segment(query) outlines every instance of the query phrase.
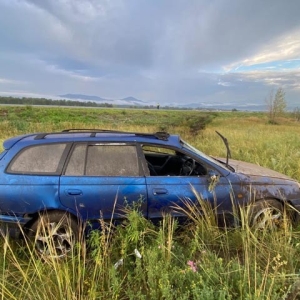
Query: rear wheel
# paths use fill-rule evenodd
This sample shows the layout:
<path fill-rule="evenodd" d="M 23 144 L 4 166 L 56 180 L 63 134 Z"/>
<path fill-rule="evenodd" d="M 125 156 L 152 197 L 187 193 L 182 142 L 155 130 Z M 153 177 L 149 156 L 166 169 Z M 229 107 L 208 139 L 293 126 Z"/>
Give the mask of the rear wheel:
<path fill-rule="evenodd" d="M 59 258 L 67 256 L 73 249 L 79 237 L 79 225 L 69 214 L 61 212 L 54 212 L 56 211 L 43 214 L 33 223 L 29 231 L 29 235 L 31 240 L 34 244 L 36 252 L 44 258 Z"/>
<path fill-rule="evenodd" d="M 278 201 L 270 199 L 271 200 L 261 200 L 256 202 L 251 205 L 249 213 L 249 220 L 250 226 L 256 229 L 263 229 L 267 228 L 272 229 L 276 229 L 282 227 L 284 220 L 284 214 L 283 205 Z"/>

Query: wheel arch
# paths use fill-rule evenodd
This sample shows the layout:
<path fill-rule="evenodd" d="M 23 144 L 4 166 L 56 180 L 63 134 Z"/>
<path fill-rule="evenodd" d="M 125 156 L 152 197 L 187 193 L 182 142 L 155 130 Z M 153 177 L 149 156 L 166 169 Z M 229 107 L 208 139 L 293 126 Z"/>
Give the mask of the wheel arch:
<path fill-rule="evenodd" d="M 56 213 L 66 214 L 67 215 L 79 224 L 83 224 L 83 220 L 78 216 L 80 215 L 75 215 L 75 214 L 71 212 L 66 210 L 58 209 L 52 208 L 54 209 L 49 209 L 41 210 L 37 212 L 30 214 L 27 215 L 32 218 L 28 221 L 24 226 L 23 225 L 25 233 L 27 233 L 35 222 L 38 220 L 41 215 Z"/>
<path fill-rule="evenodd" d="M 281 205 L 283 210 L 285 211 L 292 222 L 293 225 L 295 225 L 299 223 L 300 221 L 300 216 L 299 212 L 292 203 L 292 201 L 288 199 L 284 199 L 276 197 L 267 197 L 263 198 L 257 198 L 252 202 L 248 204 L 251 205 L 258 203 L 271 201 L 275 201 Z"/>

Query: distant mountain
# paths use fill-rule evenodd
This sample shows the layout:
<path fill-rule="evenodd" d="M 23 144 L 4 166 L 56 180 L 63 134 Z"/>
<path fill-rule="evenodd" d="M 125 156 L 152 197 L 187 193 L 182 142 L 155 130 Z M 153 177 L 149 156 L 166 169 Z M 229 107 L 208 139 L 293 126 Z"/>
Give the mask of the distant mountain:
<path fill-rule="evenodd" d="M 265 104 L 258 103 L 258 104 L 243 102 L 238 103 L 230 102 L 208 102 L 196 102 L 184 104 L 168 103 L 161 105 L 161 107 L 166 106 L 187 109 L 217 110 L 230 110 L 234 109 L 244 111 L 265 111 L 266 109 Z M 77 94 L 67 93 L 69 94 L 59 95 L 60 99 L 61 98 L 72 100 L 83 101 L 89 101 L 103 103 L 111 104 L 114 106 L 153 106 L 157 107 L 155 103 L 147 102 L 136 98 L 132 96 L 130 96 L 120 99 L 108 99 L 97 96 L 91 95 Z"/>
<path fill-rule="evenodd" d="M 106 103 L 110 104 L 117 105 L 134 106 L 147 105 L 147 102 L 137 99 L 131 96 L 125 98 L 119 99 L 107 99 L 96 96 L 87 95 L 81 94 L 75 94 L 67 93 L 69 94 L 59 95 L 59 97 L 66 99 L 84 101 L 90 101 Z"/>
<path fill-rule="evenodd" d="M 230 110 L 235 109 L 243 111 L 265 111 L 266 109 L 266 105 L 264 104 L 243 103 L 239 104 L 240 103 L 204 103 L 200 102 L 198 103 L 191 103 L 184 105 L 178 105 L 178 107 L 185 108 L 201 109 L 206 110 Z"/>
<path fill-rule="evenodd" d="M 122 100 L 129 101 L 133 101 L 137 102 L 146 103 L 144 101 L 137 99 L 131 96 L 128 97 L 120 99 Z"/>
<path fill-rule="evenodd" d="M 65 94 L 63 95 L 58 95 L 60 96 L 58 97 L 71 99 L 78 100 L 95 101 L 102 101 L 106 100 L 106 99 L 96 96 L 92 96 L 80 94 Z"/>

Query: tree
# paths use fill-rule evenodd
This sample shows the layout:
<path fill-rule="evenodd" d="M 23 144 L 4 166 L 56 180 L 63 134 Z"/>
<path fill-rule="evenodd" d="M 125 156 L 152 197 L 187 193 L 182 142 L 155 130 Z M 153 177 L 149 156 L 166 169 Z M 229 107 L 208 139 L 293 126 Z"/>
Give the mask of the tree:
<path fill-rule="evenodd" d="M 295 116 L 296 121 L 300 121 L 300 108 L 298 107 L 296 107 L 293 112 L 294 118 Z"/>
<path fill-rule="evenodd" d="M 285 92 L 284 92 L 283 88 L 278 88 L 274 97 L 274 90 L 271 90 L 270 94 L 266 100 L 267 108 L 269 116 L 269 122 L 273 124 L 277 124 L 276 119 L 280 116 L 285 112 L 286 108 Z"/>

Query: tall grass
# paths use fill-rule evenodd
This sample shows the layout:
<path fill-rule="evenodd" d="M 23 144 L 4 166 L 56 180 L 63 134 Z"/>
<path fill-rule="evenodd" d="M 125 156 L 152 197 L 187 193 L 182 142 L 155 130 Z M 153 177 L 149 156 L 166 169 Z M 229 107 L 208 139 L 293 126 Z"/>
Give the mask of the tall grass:
<path fill-rule="evenodd" d="M 37 257 L 30 244 L 10 241 L 5 235 L 2 240 L 0 283 L 0 295 L 2 299 L 177 299 L 284 299 L 292 299 L 291 295 L 298 293 L 298 275 L 300 264 L 300 246 L 298 241 L 299 233 L 286 226 L 285 230 L 271 231 L 252 230 L 246 225 L 238 229 L 221 229 L 216 226 L 215 213 L 209 205 L 202 206 L 203 216 L 198 215 L 197 207 L 189 203 L 184 210 L 190 218 L 190 224 L 182 226 L 168 215 L 164 216 L 160 224 L 155 226 L 143 217 L 137 208 L 127 208 L 125 214 L 125 222 L 112 231 L 113 226 L 106 224 L 107 230 L 92 232 L 86 242 L 88 247 L 83 247 L 80 243 L 66 259 L 49 258 L 43 260 Z M 243 224 L 248 224 L 246 211 Z"/>

